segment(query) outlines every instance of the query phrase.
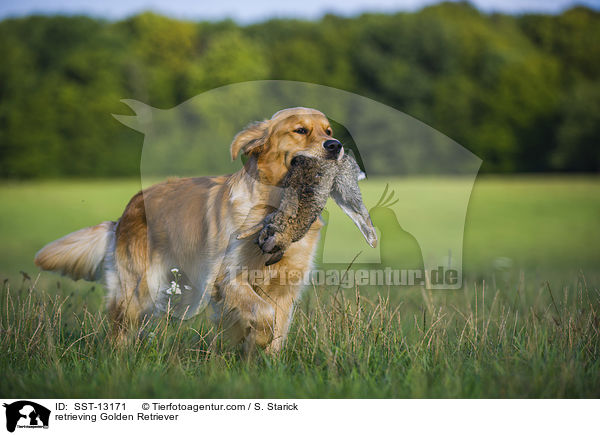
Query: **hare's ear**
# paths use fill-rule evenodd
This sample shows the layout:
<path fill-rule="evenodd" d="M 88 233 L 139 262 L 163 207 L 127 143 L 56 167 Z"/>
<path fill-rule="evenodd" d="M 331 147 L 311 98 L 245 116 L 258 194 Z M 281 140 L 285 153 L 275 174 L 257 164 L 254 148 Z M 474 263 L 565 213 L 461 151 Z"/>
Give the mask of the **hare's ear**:
<path fill-rule="evenodd" d="M 230 148 L 232 160 L 236 160 L 240 153 L 241 152 L 247 155 L 260 152 L 268 139 L 269 125 L 269 121 L 254 122 L 237 134 L 234 138 Z"/>
<path fill-rule="evenodd" d="M 368 211 L 364 205 L 358 182 L 364 174 L 360 169 L 357 163 L 350 155 L 346 154 L 341 163 L 340 171 L 334 180 L 331 192 L 331 196 L 339 207 L 350 217 L 360 230 L 368 244 L 374 248 L 377 244 L 377 235 Z"/>

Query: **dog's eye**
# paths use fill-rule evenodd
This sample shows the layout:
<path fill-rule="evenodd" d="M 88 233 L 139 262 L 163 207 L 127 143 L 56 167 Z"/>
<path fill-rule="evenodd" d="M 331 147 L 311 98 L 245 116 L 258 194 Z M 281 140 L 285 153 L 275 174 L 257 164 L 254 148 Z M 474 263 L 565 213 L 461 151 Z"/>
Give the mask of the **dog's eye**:
<path fill-rule="evenodd" d="M 327 128 L 326 131 L 325 131 L 328 136 L 331 136 L 332 134 L 332 130 L 329 128 Z"/>
<path fill-rule="evenodd" d="M 308 133 L 308 130 L 306 128 L 302 127 L 295 129 L 294 132 L 304 135 Z"/>

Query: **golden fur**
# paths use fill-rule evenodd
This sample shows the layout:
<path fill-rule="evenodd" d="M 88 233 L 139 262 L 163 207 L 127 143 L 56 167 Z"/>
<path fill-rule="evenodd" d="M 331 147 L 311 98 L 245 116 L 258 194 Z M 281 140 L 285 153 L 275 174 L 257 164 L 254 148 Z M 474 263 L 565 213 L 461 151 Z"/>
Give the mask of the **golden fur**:
<path fill-rule="evenodd" d="M 176 267 L 184 273 L 194 294 L 199 295 L 206 291 L 216 314 L 215 319 L 225 330 L 233 342 L 242 344 L 248 353 L 257 345 L 273 352 L 280 350 L 287 334 L 294 305 L 303 289 L 300 280 L 292 280 L 283 274 L 302 276 L 309 272 L 322 225 L 318 219 L 303 238 L 289 247 L 281 261 L 271 266 L 264 266 L 267 257 L 251 239 L 238 240 L 235 235 L 257 224 L 280 202 L 281 190 L 277 186 L 286 175 L 293 157 L 300 154 L 324 158 L 323 142 L 332 138 L 328 119 L 320 112 L 305 107 L 278 111 L 271 119 L 252 124 L 236 136 L 231 145 L 231 157 L 235 160 L 242 152 L 249 157 L 243 169 L 227 176 L 174 179 L 153 186 L 135 195 L 130 201 L 118 222 L 107 222 L 75 232 L 47 245 L 36 255 L 35 262 L 41 269 L 58 271 L 77 279 L 99 279 L 99 273 L 108 289 L 108 305 L 112 318 L 119 324 L 137 320 L 156 311 L 155 297 L 169 281 L 171 268 Z M 241 268 L 263 271 L 271 279 L 259 280 L 242 273 Z"/>

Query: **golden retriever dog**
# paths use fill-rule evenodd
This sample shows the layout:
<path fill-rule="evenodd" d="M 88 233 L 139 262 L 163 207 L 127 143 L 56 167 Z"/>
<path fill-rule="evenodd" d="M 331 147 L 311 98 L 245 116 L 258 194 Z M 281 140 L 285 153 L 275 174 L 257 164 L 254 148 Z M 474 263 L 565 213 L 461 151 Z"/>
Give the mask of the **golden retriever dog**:
<path fill-rule="evenodd" d="M 238 240 L 235 235 L 256 225 L 280 202 L 282 189 L 277 187 L 286 175 L 294 157 L 299 154 L 324 159 L 340 159 L 344 153 L 343 145 L 332 137 L 332 129 L 325 115 L 315 109 L 293 108 L 279 111 L 270 119 L 252 124 L 234 137 L 230 151 L 233 160 L 243 153 L 248 157 L 242 169 L 234 174 L 224 176 L 172 179 L 141 191 L 132 198 L 117 222 L 108 221 L 74 232 L 45 246 L 36 255 L 35 264 L 44 270 L 57 271 L 74 279 L 101 280 L 108 290 L 108 310 L 116 326 L 135 322 L 157 311 L 157 302 L 172 282 L 172 273 L 178 273 L 188 284 L 183 291 L 198 306 L 198 300 L 207 297 L 215 313 L 214 319 L 223 329 L 233 343 L 242 343 L 247 354 L 257 345 L 270 353 L 280 350 L 286 338 L 294 305 L 302 291 L 302 278 L 310 271 L 322 224 L 318 218 L 303 238 L 289 247 L 280 261 L 272 266 L 264 266 L 269 254 L 263 253 L 252 238 Z M 192 313 L 183 311 L 179 315 L 187 319 Z M 247 272 L 260 271 L 264 275 Z"/>

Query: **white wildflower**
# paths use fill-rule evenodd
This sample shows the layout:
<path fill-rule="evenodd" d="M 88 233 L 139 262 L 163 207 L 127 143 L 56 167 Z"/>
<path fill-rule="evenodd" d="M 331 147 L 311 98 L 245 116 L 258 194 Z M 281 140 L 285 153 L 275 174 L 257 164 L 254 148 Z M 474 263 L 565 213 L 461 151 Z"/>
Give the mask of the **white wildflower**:
<path fill-rule="evenodd" d="M 171 281 L 170 286 L 170 287 L 166 289 L 166 293 L 170 295 L 175 294 L 182 294 L 181 289 L 179 285 L 176 281 Z"/>

